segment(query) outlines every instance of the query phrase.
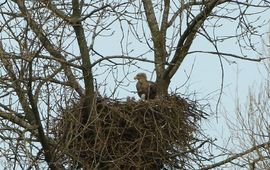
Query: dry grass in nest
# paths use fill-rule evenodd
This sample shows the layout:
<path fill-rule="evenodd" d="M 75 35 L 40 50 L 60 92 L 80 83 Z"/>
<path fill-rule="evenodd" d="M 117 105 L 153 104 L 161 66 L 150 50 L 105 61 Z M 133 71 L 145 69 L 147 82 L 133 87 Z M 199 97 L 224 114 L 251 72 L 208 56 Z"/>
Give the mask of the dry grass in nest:
<path fill-rule="evenodd" d="M 70 108 L 66 108 L 62 113 L 62 117 L 57 126 L 57 137 L 60 141 L 60 147 L 65 154 L 82 167 L 87 169 L 161 169 L 164 165 L 179 168 L 184 167 L 191 149 L 191 143 L 195 140 L 194 136 L 197 130 L 198 121 L 202 118 L 202 113 L 198 111 L 195 105 L 177 96 L 172 96 L 165 99 L 158 99 L 146 101 L 136 101 L 130 100 L 125 102 L 113 100 L 103 99 L 97 102 L 96 107 L 96 111 L 92 113 L 91 117 L 87 122 L 80 104 L 75 104 Z"/>

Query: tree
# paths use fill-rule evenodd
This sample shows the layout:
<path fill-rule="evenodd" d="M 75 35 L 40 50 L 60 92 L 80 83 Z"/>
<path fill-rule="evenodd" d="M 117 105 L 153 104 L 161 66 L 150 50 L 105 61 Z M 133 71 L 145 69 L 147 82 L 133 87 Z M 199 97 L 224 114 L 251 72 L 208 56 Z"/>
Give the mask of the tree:
<path fill-rule="evenodd" d="M 14 167 L 17 161 L 23 170 L 27 164 L 31 166 L 37 163 L 40 158 L 40 152 L 44 153 L 44 158 L 51 169 L 58 169 L 63 166 L 55 162 L 55 152 L 49 134 L 49 125 L 47 124 L 50 116 L 57 112 L 54 108 L 62 105 L 62 100 L 69 100 L 68 94 L 73 96 L 76 91 L 76 95 L 84 99 L 86 112 L 90 114 L 95 97 L 93 79 L 93 75 L 91 67 L 89 48 L 85 34 L 86 32 L 81 23 L 90 16 L 95 20 L 99 20 L 104 16 L 97 14 L 109 5 L 102 5 L 95 7 L 96 1 L 91 4 L 83 4 L 78 1 L 66 2 L 68 3 L 53 1 L 29 1 L 19 0 L 17 1 L 6 1 L 1 4 L 1 26 L 2 37 L 0 50 L 1 54 L 1 79 L 2 93 L 1 116 L 4 120 L 8 120 L 9 125 L 7 125 L 8 131 L 14 131 L 11 136 L 5 139 L 12 143 L 14 135 L 18 140 L 18 146 L 13 148 L 16 156 L 21 156 L 15 153 L 21 150 L 20 147 L 26 150 L 20 159 L 14 157 Z M 18 138 L 27 135 L 27 139 L 34 135 L 40 143 L 41 147 L 38 147 L 34 139 L 29 139 L 29 144 L 25 145 L 21 144 L 26 138 Z M 73 47 L 78 48 L 79 56 L 74 53 L 70 52 L 68 48 L 72 45 L 74 40 L 76 45 Z M 82 5 L 86 5 L 87 8 L 92 8 L 88 14 L 82 17 Z M 28 161 L 27 153 L 33 154 Z M 94 29 L 100 25 L 96 24 L 90 29 Z M 6 159 L 12 159 L 7 153 Z M 95 39 L 96 33 L 94 33 L 92 39 Z M 35 158 L 34 153 L 38 153 Z M 29 136 L 26 132 L 30 131 Z M 83 87 L 79 81 L 82 81 Z"/>
<path fill-rule="evenodd" d="M 264 79 L 262 83 L 257 87 L 250 87 L 250 91 L 247 100 L 246 104 L 237 103 L 236 115 L 236 119 L 227 118 L 227 122 L 228 126 L 232 132 L 231 138 L 231 142 L 234 146 L 234 150 L 238 150 L 236 152 L 229 151 L 227 158 L 221 161 L 206 167 L 205 169 L 211 169 L 217 167 L 221 167 L 229 164 L 236 168 L 244 168 L 253 170 L 256 169 L 268 169 L 270 164 L 269 153 L 269 149 L 270 144 L 269 137 L 269 107 L 270 109 L 269 100 L 269 59 L 263 62 L 264 68 L 261 72 Z M 266 48 L 266 52 L 264 56 L 269 57 L 269 46 L 270 42 L 268 37 L 268 43 L 264 44 Z"/>
<path fill-rule="evenodd" d="M 171 7 L 170 1 L 165 1 L 164 4 L 160 4 L 164 7 L 160 28 L 156 18 L 154 10 L 154 6 L 150 0 L 144 0 L 143 3 L 147 20 L 151 33 L 155 58 L 155 67 L 157 75 L 157 83 L 160 90 L 161 95 L 167 95 L 170 82 L 171 79 L 179 68 L 181 64 L 188 52 L 197 32 L 204 22 L 210 15 L 214 7 L 218 4 L 218 0 L 214 1 L 210 1 L 205 3 L 201 2 L 201 6 L 203 9 L 196 15 L 191 20 L 187 25 L 184 32 L 181 35 L 176 46 L 175 47 L 174 54 L 172 54 L 172 58 L 170 61 L 167 60 L 168 56 L 168 53 L 172 53 L 172 51 L 167 52 L 167 46 L 166 42 L 168 29 L 175 23 L 175 19 L 179 16 L 181 17 L 181 13 L 195 4 L 189 3 L 185 4 L 182 2 L 181 6 L 176 13 L 174 13 L 170 21 L 169 18 Z M 169 67 L 165 68 L 165 63 L 168 62 L 168 66 Z M 183 27 L 181 22 L 179 28 Z"/>
<path fill-rule="evenodd" d="M 131 73 L 142 67 L 141 62 L 153 64 L 160 96 L 167 96 L 171 80 L 175 75 L 186 57 L 194 53 L 217 55 L 222 63 L 222 58 L 227 56 L 246 60 L 259 61 L 263 58 L 248 58 L 244 52 L 244 49 L 257 51 L 252 36 L 261 36 L 257 31 L 265 23 L 258 19 L 250 23 L 248 19 L 251 13 L 250 8 L 255 9 L 257 14 L 265 13 L 269 7 L 269 1 L 247 2 L 240 2 L 223 0 L 195 1 L 153 1 L 149 0 L 135 1 L 92 1 L 88 2 L 76 0 L 68 1 L 50 1 L 6 0 L 0 4 L 1 23 L 0 70 L 1 99 L 0 112 L 2 130 L 1 137 L 4 142 L 1 148 L 7 162 L 11 160 L 15 169 L 18 165 L 22 170 L 36 166 L 42 166 L 57 169 L 63 168 L 66 164 L 58 160 L 63 156 L 58 154 L 57 143 L 51 136 L 52 121 L 60 116 L 59 110 L 67 108 L 76 98 L 83 102 L 83 109 L 87 116 L 87 120 L 95 110 L 95 102 L 100 94 L 98 84 L 107 84 L 105 77 L 114 76 L 115 86 L 108 96 L 114 96 L 118 87 L 123 87 L 128 83 L 123 83 Z M 98 44 L 102 41 L 121 36 L 117 40 L 119 45 L 115 55 L 103 55 L 114 49 L 103 50 Z M 219 48 L 219 44 L 234 38 L 241 49 L 240 54 L 224 52 Z M 226 21 L 236 23 L 236 31 L 233 35 L 217 36 L 214 32 L 223 28 L 221 24 Z M 196 36 L 205 38 L 213 47 L 213 51 L 206 51 L 202 49 L 191 50 L 192 44 L 196 41 Z M 123 67 L 123 76 L 119 79 L 120 71 L 119 67 Z M 152 57 L 144 58 L 151 53 Z M 134 42 L 138 46 L 131 46 Z"/>
<path fill-rule="evenodd" d="M 248 58 L 245 54 L 238 55 L 234 53 L 223 53 L 219 47 L 219 43 L 232 38 L 239 38 L 239 44 L 240 48 L 250 47 L 251 49 L 256 50 L 254 44 L 254 43 L 250 37 L 258 34 L 256 30 L 260 27 L 252 24 L 245 19 L 244 19 L 249 13 L 249 9 L 253 7 L 263 8 L 269 6 L 268 2 L 262 1 L 258 2 L 258 4 L 254 4 L 251 2 L 242 3 L 236 2 L 215 0 L 211 1 L 184 1 L 174 2 L 176 1 L 153 2 L 149 0 L 142 0 L 144 9 L 140 10 L 146 17 L 149 29 L 150 29 L 152 43 L 151 48 L 154 53 L 155 69 L 157 77 L 156 80 L 162 96 L 166 95 L 168 93 L 168 89 L 171 80 L 181 65 L 186 56 L 192 53 L 200 52 L 217 55 L 222 58 L 227 56 L 249 60 L 259 61 L 262 59 Z M 219 26 L 226 26 L 220 23 L 226 23 L 226 20 L 231 21 L 235 20 L 239 17 L 239 27 L 236 35 L 224 36 L 220 35 L 210 34 L 208 27 L 213 27 L 214 32 L 218 30 Z M 213 47 L 214 51 L 202 51 L 198 50 L 192 51 L 190 49 L 193 42 L 198 35 L 203 36 Z M 241 41 L 249 41 L 249 44 L 243 47 Z M 227 13 L 222 10 L 219 10 L 222 8 L 228 11 Z M 235 12 L 238 16 L 238 17 L 234 17 Z M 216 24 L 211 24 L 212 20 Z M 233 7 L 237 5 L 237 9 Z M 262 11 L 258 11 L 259 14 Z M 173 35 L 171 33 L 173 29 Z"/>

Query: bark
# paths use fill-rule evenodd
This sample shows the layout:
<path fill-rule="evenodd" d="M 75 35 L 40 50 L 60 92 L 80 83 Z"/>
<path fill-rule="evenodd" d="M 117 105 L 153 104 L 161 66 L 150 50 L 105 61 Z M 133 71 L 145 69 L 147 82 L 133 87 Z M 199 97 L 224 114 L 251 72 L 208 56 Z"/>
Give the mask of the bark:
<path fill-rule="evenodd" d="M 170 82 L 170 79 L 157 78 L 156 82 L 158 87 L 158 96 L 163 97 L 168 95 L 168 90 Z"/>
<path fill-rule="evenodd" d="M 89 51 L 87 44 L 86 38 L 83 27 L 80 20 L 81 16 L 81 10 L 79 6 L 79 2 L 78 0 L 74 0 L 72 1 L 73 7 L 73 12 L 72 17 L 73 23 L 71 23 L 75 31 L 76 36 L 79 47 L 82 60 L 82 68 L 83 76 L 85 87 L 84 106 L 84 111 L 86 114 L 89 119 L 94 106 L 94 97 L 95 97 L 94 93 L 94 89 L 93 76 L 91 69 L 91 65 Z"/>
<path fill-rule="evenodd" d="M 165 70 L 166 56 L 167 58 L 166 49 L 166 38 L 165 40 L 166 32 L 167 28 L 166 27 L 168 18 L 168 14 L 169 10 L 168 8 L 169 2 L 165 3 L 167 7 L 166 8 L 164 13 L 162 22 L 163 22 L 162 26 L 162 31 L 159 29 L 155 14 L 153 7 L 152 1 L 150 0 L 143 0 L 143 3 L 147 20 L 148 25 L 150 29 L 154 47 L 154 56 L 157 79 L 156 81 L 159 89 L 159 95 L 163 96 L 167 93 L 165 93 L 164 85 L 165 83 L 163 78 L 163 74 Z"/>

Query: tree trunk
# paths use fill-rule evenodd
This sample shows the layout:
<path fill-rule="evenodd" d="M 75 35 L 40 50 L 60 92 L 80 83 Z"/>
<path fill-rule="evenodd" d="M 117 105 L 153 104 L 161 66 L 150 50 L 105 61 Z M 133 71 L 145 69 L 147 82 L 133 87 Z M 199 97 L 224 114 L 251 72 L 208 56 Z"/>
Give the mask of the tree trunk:
<path fill-rule="evenodd" d="M 168 95 L 168 88 L 170 84 L 170 79 L 166 77 L 157 77 L 156 84 L 157 82 L 158 92 L 158 96 L 160 97 L 164 97 Z"/>

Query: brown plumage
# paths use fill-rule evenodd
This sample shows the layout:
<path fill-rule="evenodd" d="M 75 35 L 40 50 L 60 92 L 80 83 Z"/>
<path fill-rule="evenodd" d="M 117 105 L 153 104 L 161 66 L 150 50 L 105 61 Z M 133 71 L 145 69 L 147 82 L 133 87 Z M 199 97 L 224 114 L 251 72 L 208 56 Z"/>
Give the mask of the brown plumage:
<path fill-rule="evenodd" d="M 154 82 L 150 81 L 147 80 L 147 77 L 145 73 L 139 73 L 133 78 L 136 80 L 138 80 L 137 85 L 136 83 L 137 92 L 141 99 L 143 100 L 154 99 L 156 97 L 157 93 L 157 86 Z"/>

